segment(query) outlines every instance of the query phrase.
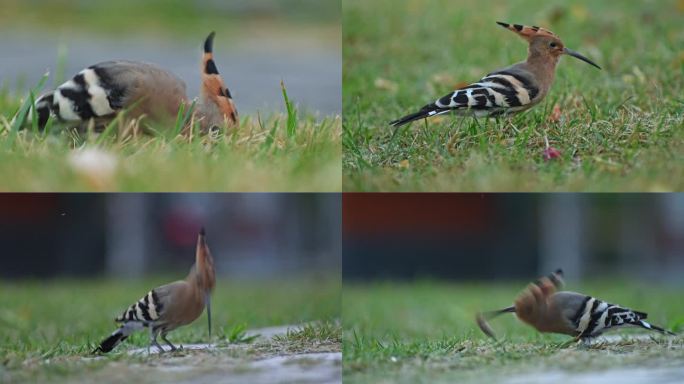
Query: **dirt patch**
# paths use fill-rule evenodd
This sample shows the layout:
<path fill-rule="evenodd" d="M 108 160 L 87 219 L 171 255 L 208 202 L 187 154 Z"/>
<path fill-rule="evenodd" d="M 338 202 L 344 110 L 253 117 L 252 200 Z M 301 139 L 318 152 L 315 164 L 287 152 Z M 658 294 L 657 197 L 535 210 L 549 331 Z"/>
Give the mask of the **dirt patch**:
<path fill-rule="evenodd" d="M 302 326 L 284 326 L 258 329 L 247 331 L 246 336 L 260 335 L 249 344 L 231 344 L 227 343 L 182 345 L 182 349 L 172 352 L 168 351 L 168 345 L 162 354 L 155 348 L 138 348 L 130 350 L 123 354 L 92 357 L 70 357 L 44 361 L 41 365 L 48 370 L 62 370 L 61 377 L 49 377 L 50 381 L 111 383 L 118 382 L 159 383 L 342 383 L 342 354 L 339 340 L 292 340 L 287 337 L 289 331 L 298 329 Z"/>
<path fill-rule="evenodd" d="M 684 364 L 683 366 L 666 368 L 636 368 L 614 369 L 598 372 L 581 372 L 559 371 L 552 371 L 516 376 L 504 381 L 505 384 L 541 384 L 554 383 L 581 384 L 598 384 L 609 383 L 632 384 L 652 383 L 657 384 L 676 384 L 684 382 Z"/>
<path fill-rule="evenodd" d="M 253 359 L 242 357 L 234 357 L 223 353 L 219 350 L 212 352 L 191 353 L 184 356 L 169 357 L 132 364 L 123 362 L 112 363 L 96 373 L 94 377 L 90 376 L 83 382 L 90 382 L 94 379 L 99 382 L 118 382 L 122 380 L 130 382 L 202 383 L 341 383 L 341 352 L 308 353 L 284 355 Z"/>
<path fill-rule="evenodd" d="M 684 363 L 681 359 L 682 345 L 676 338 L 650 334 L 638 334 L 628 335 L 612 334 L 596 338 L 587 343 L 559 351 L 556 355 L 545 359 L 540 362 L 541 369 L 531 369 L 527 372 L 517 372 L 500 377 L 495 381 L 507 384 L 537 384 L 553 382 L 575 384 L 592 384 L 607 383 L 638 384 L 642 383 L 667 384 L 684 383 Z"/>

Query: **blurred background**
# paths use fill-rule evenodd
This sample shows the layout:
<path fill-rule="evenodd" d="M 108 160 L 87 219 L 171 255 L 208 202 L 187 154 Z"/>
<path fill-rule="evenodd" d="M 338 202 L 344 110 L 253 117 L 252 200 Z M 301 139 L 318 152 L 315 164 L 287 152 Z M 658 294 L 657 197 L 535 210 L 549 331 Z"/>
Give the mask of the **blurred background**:
<path fill-rule="evenodd" d="M 22 372 L 25 359 L 88 354 L 102 338 L 114 329 L 113 319 L 152 288 L 185 278 L 194 262 L 197 233 L 204 226 L 216 269 L 216 287 L 212 296 L 213 341 L 221 341 L 240 336 L 240 330 L 318 322 L 336 322 L 340 318 L 341 272 L 341 196 L 337 194 L 184 194 L 0 194 L 0 243 L 3 247 L 0 256 L 0 362 L 0 377 L 5 366 Z M 210 340 L 204 313 L 201 318 L 173 333 L 172 340 L 183 343 L 205 343 Z M 121 349 L 148 346 L 148 337 L 144 332 L 133 335 Z M 52 382 L 56 379 L 41 378 L 39 382 Z"/>
<path fill-rule="evenodd" d="M 343 276 L 345 280 L 406 280 L 435 278 L 449 280 L 521 280 L 543 275 L 562 267 L 568 280 L 594 279 L 623 277 L 674 285 L 684 283 L 684 194 L 344 194 L 343 199 Z"/>
<path fill-rule="evenodd" d="M 89 65 L 112 59 L 129 59 L 157 63 L 185 80 L 190 98 L 198 95 L 201 46 L 209 32 L 217 31 L 214 48 L 217 66 L 233 95 L 240 112 L 252 114 L 258 111 L 265 115 L 284 110 L 279 81 L 284 81 L 291 98 L 305 111 L 324 115 L 341 114 L 341 0 L 234 0 L 228 1 L 206 0 L 187 1 L 177 0 L 122 0 L 114 2 L 102 0 L 0 0 L 0 86 L 23 97 L 48 69 L 52 75 L 45 88 L 53 88 Z"/>
<path fill-rule="evenodd" d="M 207 240 L 214 257 L 217 274 L 232 281 L 310 276 L 339 276 L 341 260 L 341 196 L 333 194 L 0 194 L 0 243 L 4 245 L 0 258 L 0 279 L 75 277 L 110 277 L 116 279 L 136 278 L 141 276 L 166 274 L 183 278 L 194 262 L 197 234 L 202 225 L 206 228 Z"/>

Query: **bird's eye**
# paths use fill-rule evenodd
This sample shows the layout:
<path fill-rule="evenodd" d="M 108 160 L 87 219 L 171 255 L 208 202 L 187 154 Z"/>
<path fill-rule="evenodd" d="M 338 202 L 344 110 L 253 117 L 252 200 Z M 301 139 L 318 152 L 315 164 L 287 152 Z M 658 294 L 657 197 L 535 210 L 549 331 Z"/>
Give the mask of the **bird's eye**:
<path fill-rule="evenodd" d="M 552 48 L 556 48 L 557 46 L 558 45 L 554 42 L 551 42 L 549 46 Z"/>

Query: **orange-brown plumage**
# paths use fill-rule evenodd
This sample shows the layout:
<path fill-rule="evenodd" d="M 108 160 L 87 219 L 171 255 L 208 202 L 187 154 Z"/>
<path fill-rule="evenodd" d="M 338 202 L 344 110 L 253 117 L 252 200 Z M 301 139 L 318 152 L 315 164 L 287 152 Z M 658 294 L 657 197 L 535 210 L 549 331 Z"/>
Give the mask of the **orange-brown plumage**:
<path fill-rule="evenodd" d="M 641 327 L 650 330 L 672 335 L 673 333 L 643 320 L 647 318 L 647 313 L 636 311 L 603 301 L 580 293 L 565 291 L 556 291 L 563 285 L 562 270 L 557 271 L 536 281 L 520 293 L 516 299 L 513 306 L 499 310 L 480 313 L 476 315 L 477 324 L 486 335 L 495 338 L 494 332 L 486 321 L 503 313 L 515 313 L 520 320 L 533 327 L 540 332 L 546 332 L 564 334 L 584 339 L 596 336 L 607 330 L 628 325 Z"/>
<path fill-rule="evenodd" d="M 512 24 L 500 22 L 496 22 L 501 26 L 510 30 L 524 38 L 529 41 L 535 36 L 548 36 L 557 37 L 557 35 L 549 30 L 535 26 L 528 26 L 517 24 Z"/>
<path fill-rule="evenodd" d="M 206 307 L 209 327 L 209 334 L 211 334 L 211 294 L 215 286 L 215 275 L 213 259 L 206 241 L 204 229 L 198 235 L 194 264 L 186 278 L 154 289 L 124 311 L 116 320 L 123 325 L 100 344 L 96 351 L 105 352 L 110 351 L 133 332 L 147 327 L 150 331 L 150 344 L 164 350 L 157 342 L 157 337 L 160 333 L 163 340 L 175 351 L 176 347 L 166 338 L 167 333 L 181 326 L 187 325 L 199 318 Z"/>
<path fill-rule="evenodd" d="M 211 292 L 215 286 L 215 274 L 213 260 L 211 253 L 207 244 L 204 230 L 203 228 L 198 237 L 196 248 L 196 257 L 195 266 L 186 279 L 186 281 L 195 283 L 200 291 Z"/>
<path fill-rule="evenodd" d="M 516 316 L 522 321 L 532 326 L 541 332 L 549 332 L 569 334 L 573 335 L 576 333 L 570 330 L 564 319 L 560 316 L 561 312 L 556 308 L 556 304 L 552 298 L 553 294 L 557 292 L 557 285 L 552 282 L 551 278 L 544 276 L 534 283 L 529 284 L 527 288 L 519 294 L 514 303 Z M 560 282 L 560 274 L 554 273 L 556 279 Z"/>
<path fill-rule="evenodd" d="M 205 121 L 201 124 L 204 128 L 210 128 L 213 126 L 239 126 L 238 114 L 230 92 L 219 73 L 214 60 L 213 53 L 213 40 L 215 33 L 212 32 L 205 41 L 201 72 L 201 79 L 202 81 L 200 95 L 201 101 L 200 110 L 202 117 Z"/>
<path fill-rule="evenodd" d="M 45 94 L 36 100 L 35 108 L 39 127 L 43 128 L 52 114 L 62 121 L 77 122 L 84 128 L 92 121 L 99 127 L 104 126 L 124 110 L 129 118 L 145 118 L 168 126 L 172 126 L 182 105 L 186 112 L 193 103 L 187 96 L 185 83 L 173 73 L 156 65 L 144 62 L 125 60 L 114 60 L 96 64 L 84 69 L 53 91 Z M 196 121 L 204 133 L 216 127 L 237 127 L 239 123 L 237 111 L 232 96 L 218 72 L 213 58 L 212 47 L 214 35 L 213 31 L 204 41 L 204 51 L 201 62 L 201 87 L 199 100 L 195 105 L 192 119 L 188 119 L 184 128 L 186 133 Z M 33 114 L 29 112 L 29 121 Z"/>
<path fill-rule="evenodd" d="M 520 113 L 540 103 L 548 93 L 553 82 L 557 64 L 561 55 L 565 54 L 575 57 L 600 69 L 595 63 L 578 53 L 568 49 L 554 33 L 543 28 L 496 22 L 501 26 L 515 33 L 528 42 L 528 56 L 526 60 L 489 73 L 478 82 L 461 87 L 429 104 L 424 106 L 419 110 L 389 123 L 396 127 L 418 120 L 448 113 L 480 117 L 490 117 Z"/>

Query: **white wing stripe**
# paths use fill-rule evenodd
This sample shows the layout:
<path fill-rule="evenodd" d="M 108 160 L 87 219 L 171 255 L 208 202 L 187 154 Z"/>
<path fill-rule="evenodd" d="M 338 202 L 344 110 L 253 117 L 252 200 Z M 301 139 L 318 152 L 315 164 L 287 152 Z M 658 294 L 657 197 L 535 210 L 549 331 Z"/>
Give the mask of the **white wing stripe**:
<path fill-rule="evenodd" d="M 594 298 L 592 298 L 586 302 L 585 307 L 578 326 L 576 330 L 580 333 L 584 332 L 588 326 L 591 318 L 591 309 L 593 305 L 593 303 L 597 300 Z"/>
<path fill-rule="evenodd" d="M 89 102 L 94 113 L 98 116 L 104 116 L 112 114 L 115 112 L 110 106 L 105 89 L 100 85 L 99 78 L 93 69 L 86 69 L 81 72 L 84 76 L 88 92 L 91 97 Z"/>
<path fill-rule="evenodd" d="M 488 78 L 496 77 L 501 78 L 509 82 L 513 85 L 514 90 L 516 93 L 519 100 L 522 105 L 526 105 L 531 102 L 529 93 L 523 84 L 523 83 L 514 77 L 509 75 L 497 74 L 493 74 Z M 501 88 L 507 88 L 506 86 Z"/>

